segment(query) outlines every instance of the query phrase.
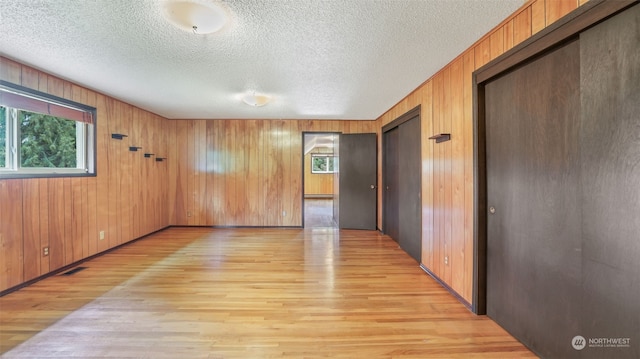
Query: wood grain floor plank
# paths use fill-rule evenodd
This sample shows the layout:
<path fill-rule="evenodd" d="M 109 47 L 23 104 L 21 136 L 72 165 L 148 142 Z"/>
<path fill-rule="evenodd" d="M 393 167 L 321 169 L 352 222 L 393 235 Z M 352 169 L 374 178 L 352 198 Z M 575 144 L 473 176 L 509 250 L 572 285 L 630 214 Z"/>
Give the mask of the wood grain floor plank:
<path fill-rule="evenodd" d="M 0 298 L 0 353 L 7 358 L 414 358 L 534 358 L 533 354 L 487 317 L 474 315 L 418 267 L 415 262 L 389 238 L 376 232 L 339 230 L 330 228 L 300 229 L 240 229 L 170 228 L 82 264 L 86 269 L 69 276 L 56 275 Z"/>

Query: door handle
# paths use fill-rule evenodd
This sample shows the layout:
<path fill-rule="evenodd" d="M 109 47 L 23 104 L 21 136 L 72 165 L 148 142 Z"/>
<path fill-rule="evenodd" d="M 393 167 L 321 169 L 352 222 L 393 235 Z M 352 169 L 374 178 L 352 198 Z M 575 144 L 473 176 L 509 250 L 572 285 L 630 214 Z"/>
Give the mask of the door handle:
<path fill-rule="evenodd" d="M 372 189 L 376 189 L 376 186 L 372 184 L 371 186 L 370 184 L 370 188 Z"/>

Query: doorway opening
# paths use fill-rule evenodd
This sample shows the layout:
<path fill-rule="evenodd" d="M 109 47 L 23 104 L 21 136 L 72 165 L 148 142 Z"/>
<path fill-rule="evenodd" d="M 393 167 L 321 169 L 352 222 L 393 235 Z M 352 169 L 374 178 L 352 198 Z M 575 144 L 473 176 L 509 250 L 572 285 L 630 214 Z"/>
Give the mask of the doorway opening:
<path fill-rule="evenodd" d="M 337 168 L 337 163 L 334 151 L 338 141 L 339 133 L 329 132 L 303 132 L 303 143 L 303 224 L 303 228 L 337 228 L 334 207 L 334 196 L 337 192 L 338 181 L 335 180 Z"/>

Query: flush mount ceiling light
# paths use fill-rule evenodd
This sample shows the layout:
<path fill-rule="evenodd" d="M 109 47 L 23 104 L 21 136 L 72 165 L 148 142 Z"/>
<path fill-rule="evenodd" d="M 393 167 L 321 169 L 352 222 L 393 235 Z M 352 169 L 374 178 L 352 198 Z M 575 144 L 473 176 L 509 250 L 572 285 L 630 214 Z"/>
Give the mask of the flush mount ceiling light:
<path fill-rule="evenodd" d="M 251 93 L 252 94 L 247 94 L 242 97 L 242 100 L 245 104 L 256 107 L 260 107 L 266 105 L 271 99 L 271 97 L 266 95 Z"/>
<path fill-rule="evenodd" d="M 218 31 L 224 26 L 227 21 L 227 14 L 219 5 L 210 2 L 206 3 L 202 2 L 180 1 L 171 1 L 166 4 L 164 14 L 167 20 L 175 26 L 183 30 L 199 34 L 206 34 Z"/>

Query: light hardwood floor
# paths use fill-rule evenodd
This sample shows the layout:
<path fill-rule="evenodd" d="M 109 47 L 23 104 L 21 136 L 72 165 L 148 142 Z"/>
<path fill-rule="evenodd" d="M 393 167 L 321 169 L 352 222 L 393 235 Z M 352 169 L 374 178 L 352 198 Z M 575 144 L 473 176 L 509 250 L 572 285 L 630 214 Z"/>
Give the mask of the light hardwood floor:
<path fill-rule="evenodd" d="M 86 269 L 69 276 L 56 275 L 0 298 L 0 352 L 3 358 L 313 358 L 528 358 L 536 357 L 489 318 L 474 315 L 418 267 L 417 263 L 401 250 L 393 240 L 376 232 L 327 229 L 240 229 L 170 228 L 82 264 Z"/>

